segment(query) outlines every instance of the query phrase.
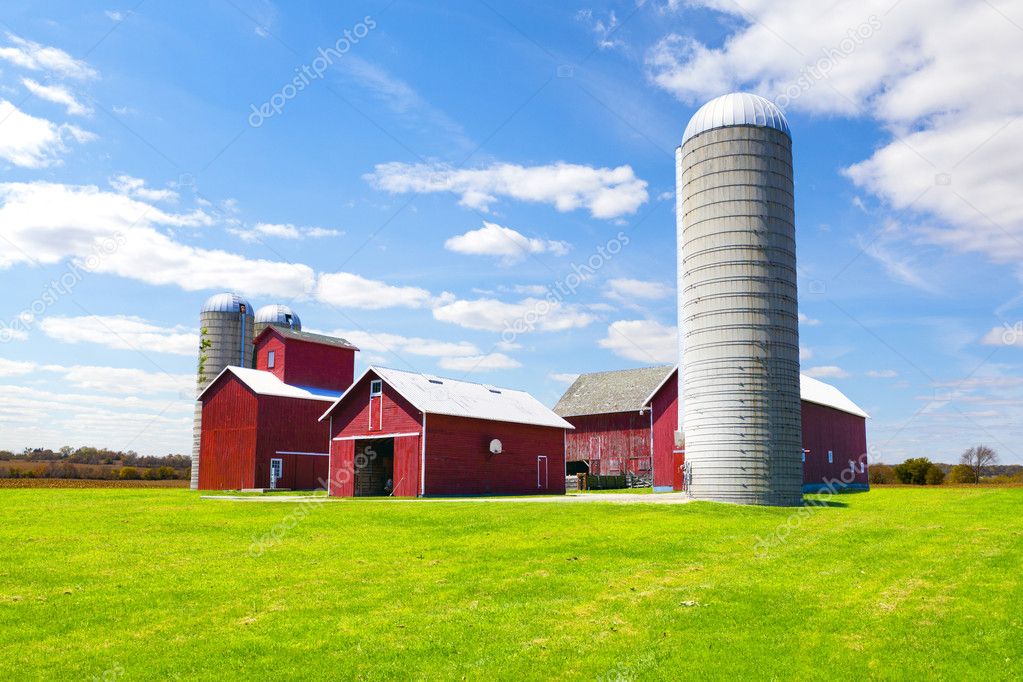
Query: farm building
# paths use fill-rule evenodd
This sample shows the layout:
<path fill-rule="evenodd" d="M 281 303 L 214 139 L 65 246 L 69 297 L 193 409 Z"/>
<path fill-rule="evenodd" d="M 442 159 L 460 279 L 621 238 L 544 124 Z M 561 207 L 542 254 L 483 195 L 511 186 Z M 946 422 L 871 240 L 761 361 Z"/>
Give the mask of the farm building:
<path fill-rule="evenodd" d="M 586 472 L 599 475 L 628 475 L 650 480 L 657 490 L 683 489 L 684 448 L 675 448 L 675 433 L 678 427 L 678 384 L 676 367 L 661 366 L 580 375 L 555 406 L 554 411 L 576 427 L 566 435 L 566 468 L 569 473 Z M 801 376 L 801 396 L 804 492 L 816 490 L 830 483 L 846 488 L 867 488 L 866 454 L 866 414 L 835 387 L 806 376 Z"/>
<path fill-rule="evenodd" d="M 291 489 L 312 489 L 322 487 L 328 475 L 329 428 L 318 420 L 324 409 L 338 398 L 351 382 L 354 371 L 354 346 L 342 339 L 269 326 L 256 337 L 255 369 L 228 365 L 209 383 L 199 396 L 202 409 L 198 485 L 200 489 L 284 488 Z"/>
<path fill-rule="evenodd" d="M 574 427 L 525 392 L 381 367 L 371 367 L 319 417 L 331 432 L 328 494 L 335 496 L 383 495 L 391 488 L 395 497 L 464 495 L 561 493 L 565 492 L 564 465 L 565 434 Z"/>

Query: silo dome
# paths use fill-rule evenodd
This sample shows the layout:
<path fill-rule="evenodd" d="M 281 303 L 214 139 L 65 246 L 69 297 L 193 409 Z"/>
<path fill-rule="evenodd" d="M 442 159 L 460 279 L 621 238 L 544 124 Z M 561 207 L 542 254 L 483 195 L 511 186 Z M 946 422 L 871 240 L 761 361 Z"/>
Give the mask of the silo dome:
<path fill-rule="evenodd" d="M 237 313 L 243 310 L 250 315 L 252 314 L 252 309 L 249 303 L 236 294 L 228 292 L 214 295 L 208 298 L 203 305 L 201 309 L 200 313 L 220 312 Z"/>
<path fill-rule="evenodd" d="M 290 328 L 296 331 L 301 331 L 301 321 L 299 317 L 289 306 L 281 304 L 272 304 L 261 307 L 255 312 L 255 325 L 272 325 L 286 327 Z"/>
<path fill-rule="evenodd" d="M 692 117 L 685 130 L 682 140 L 682 145 L 692 137 L 708 130 L 729 126 L 749 125 L 776 129 L 791 138 L 789 126 L 783 113 L 774 103 L 760 96 L 748 93 L 731 93 L 711 100 L 702 106 Z"/>

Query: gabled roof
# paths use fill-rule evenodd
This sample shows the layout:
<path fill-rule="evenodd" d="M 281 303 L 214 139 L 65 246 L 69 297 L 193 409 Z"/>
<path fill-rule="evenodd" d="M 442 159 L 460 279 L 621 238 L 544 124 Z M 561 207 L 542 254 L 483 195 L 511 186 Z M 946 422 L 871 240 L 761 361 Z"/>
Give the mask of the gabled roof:
<path fill-rule="evenodd" d="M 801 400 L 822 405 L 868 419 L 869 415 L 835 387 L 808 376 L 800 374 Z"/>
<path fill-rule="evenodd" d="M 575 428 L 526 392 L 465 381 L 445 378 L 389 368 L 370 366 L 352 385 L 359 383 L 372 371 L 417 409 L 425 413 L 571 429 Z M 341 395 L 327 410 L 320 419 L 329 415 L 345 397 Z"/>
<path fill-rule="evenodd" d="M 644 409 L 646 399 L 662 384 L 673 368 L 669 365 L 633 369 L 599 372 L 580 375 L 564 394 L 553 409 L 561 417 L 639 411 Z"/>
<path fill-rule="evenodd" d="M 286 327 L 274 325 L 269 325 L 255 338 L 253 342 L 257 341 L 272 330 L 277 333 L 286 338 L 334 347 L 345 348 L 357 351 L 359 350 L 355 345 L 342 338 L 308 332 L 294 330 Z"/>
<path fill-rule="evenodd" d="M 283 382 L 277 376 L 270 372 L 233 366 L 227 366 L 199 395 L 197 399 L 202 400 L 203 396 L 226 374 L 232 374 L 257 395 L 264 395 L 332 402 L 339 398 L 340 394 L 336 391 L 332 391 L 325 389 L 290 385 Z"/>
<path fill-rule="evenodd" d="M 653 398 L 674 375 L 677 366 L 662 365 L 653 367 L 586 374 L 580 376 L 565 393 L 553 410 L 561 416 L 577 416 L 642 410 L 649 406 Z M 800 374 L 801 400 L 833 408 L 859 417 L 869 418 L 868 414 L 835 387 L 810 377 Z M 649 392 L 642 397 L 637 398 L 644 386 L 649 386 Z"/>

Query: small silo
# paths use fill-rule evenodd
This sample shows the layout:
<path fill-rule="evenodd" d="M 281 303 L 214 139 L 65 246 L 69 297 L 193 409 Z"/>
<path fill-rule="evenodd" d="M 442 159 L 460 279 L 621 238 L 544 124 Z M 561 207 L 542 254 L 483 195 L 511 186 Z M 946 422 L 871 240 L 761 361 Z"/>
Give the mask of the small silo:
<path fill-rule="evenodd" d="M 203 304 L 200 315 L 200 342 L 197 381 L 197 395 L 228 365 L 246 367 L 251 365 L 253 333 L 253 315 L 251 305 L 234 293 L 223 293 L 212 296 Z M 198 488 L 199 472 L 199 454 L 201 430 L 201 403 L 196 402 L 194 420 L 191 483 L 193 489 Z"/>
<path fill-rule="evenodd" d="M 685 446 L 686 476 L 689 494 L 694 498 L 748 504 L 801 505 L 802 463 L 797 292 L 791 136 L 784 115 L 772 102 L 754 95 L 736 92 L 712 100 L 699 109 L 688 124 L 677 154 L 678 317 L 680 353 L 680 420 Z"/>
<path fill-rule="evenodd" d="M 261 332 L 268 326 L 274 326 L 288 328 L 300 332 L 302 328 L 300 318 L 289 306 L 282 304 L 270 304 L 261 307 L 255 312 L 254 325 L 254 338 L 258 337 Z M 256 368 L 256 349 L 253 348 L 249 367 Z"/>

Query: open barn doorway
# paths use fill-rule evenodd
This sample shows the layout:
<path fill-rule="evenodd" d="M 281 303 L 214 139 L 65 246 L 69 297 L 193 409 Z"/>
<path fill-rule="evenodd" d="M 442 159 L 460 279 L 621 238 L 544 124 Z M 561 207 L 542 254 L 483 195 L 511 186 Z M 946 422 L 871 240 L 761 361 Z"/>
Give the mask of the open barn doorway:
<path fill-rule="evenodd" d="M 386 496 L 391 494 L 394 486 L 394 438 L 382 438 L 357 441 L 355 448 L 354 463 L 354 496 Z"/>

